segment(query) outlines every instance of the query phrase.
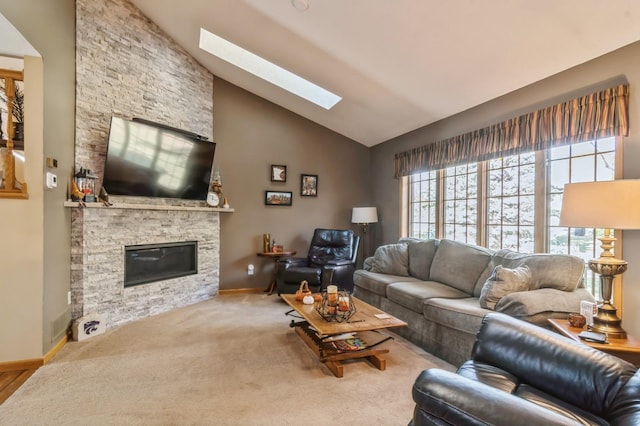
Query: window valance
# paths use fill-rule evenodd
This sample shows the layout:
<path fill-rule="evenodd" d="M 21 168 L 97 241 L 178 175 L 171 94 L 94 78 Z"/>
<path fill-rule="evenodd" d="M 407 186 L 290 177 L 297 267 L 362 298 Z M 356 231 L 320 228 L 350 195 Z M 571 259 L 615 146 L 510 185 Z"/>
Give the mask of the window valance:
<path fill-rule="evenodd" d="M 467 163 L 540 150 L 578 142 L 613 136 L 628 136 L 629 125 L 628 121 L 629 85 L 618 86 L 584 96 L 516 117 L 494 125 L 399 153 L 395 154 L 395 177 L 397 178 L 415 173 L 438 169 Z"/>

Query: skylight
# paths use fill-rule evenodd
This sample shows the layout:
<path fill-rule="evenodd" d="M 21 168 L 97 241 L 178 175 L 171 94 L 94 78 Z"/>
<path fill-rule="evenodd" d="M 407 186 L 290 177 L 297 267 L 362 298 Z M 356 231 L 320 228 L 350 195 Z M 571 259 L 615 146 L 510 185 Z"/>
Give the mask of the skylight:
<path fill-rule="evenodd" d="M 313 103 L 327 110 L 331 109 L 334 105 L 338 103 L 342 98 L 325 89 L 250 52 L 206 30 L 201 27 L 199 47 L 211 54 L 277 86 Z"/>

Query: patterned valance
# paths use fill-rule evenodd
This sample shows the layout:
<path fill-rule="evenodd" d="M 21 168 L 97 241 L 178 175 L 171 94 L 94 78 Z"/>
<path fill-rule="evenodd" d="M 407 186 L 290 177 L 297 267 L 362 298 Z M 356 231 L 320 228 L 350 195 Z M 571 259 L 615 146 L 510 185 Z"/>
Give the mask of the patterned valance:
<path fill-rule="evenodd" d="M 542 109 L 478 130 L 395 154 L 395 177 L 397 178 L 419 172 L 441 169 L 447 167 L 511 155 L 541 150 L 573 143 L 613 136 L 628 136 L 629 126 L 628 119 L 629 85 L 620 85 Z"/>

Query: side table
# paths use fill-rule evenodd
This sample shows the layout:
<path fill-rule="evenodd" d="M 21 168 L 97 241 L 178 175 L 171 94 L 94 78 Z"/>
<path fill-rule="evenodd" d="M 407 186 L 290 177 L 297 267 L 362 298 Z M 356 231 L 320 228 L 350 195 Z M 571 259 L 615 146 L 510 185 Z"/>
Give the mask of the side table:
<path fill-rule="evenodd" d="M 608 338 L 608 343 L 602 344 L 585 341 L 577 337 L 579 333 L 587 329 L 586 326 L 583 328 L 578 328 L 570 326 L 567 320 L 553 319 L 547 319 L 553 328 L 565 336 L 594 348 L 613 355 L 632 363 L 637 366 L 640 366 L 640 340 L 632 336 L 628 335 L 628 339 L 622 339 Z"/>
<path fill-rule="evenodd" d="M 272 275 L 272 279 L 268 286 L 264 291 L 269 293 L 267 294 L 271 296 L 276 286 L 277 272 L 278 262 L 280 258 L 294 256 L 296 253 L 296 251 L 284 251 L 282 252 L 257 252 L 256 255 L 260 257 L 268 257 L 274 259 L 274 267 Z"/>

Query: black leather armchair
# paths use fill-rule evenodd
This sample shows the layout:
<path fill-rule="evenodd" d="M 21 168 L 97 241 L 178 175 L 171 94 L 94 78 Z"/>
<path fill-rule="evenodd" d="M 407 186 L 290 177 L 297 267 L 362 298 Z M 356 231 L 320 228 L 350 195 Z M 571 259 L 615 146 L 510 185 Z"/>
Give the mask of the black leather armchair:
<path fill-rule="evenodd" d="M 439 369 L 424 370 L 415 381 L 413 388 L 413 398 L 416 403 L 412 425 L 630 425 L 640 425 L 640 372 L 634 365 L 545 329 L 500 313 L 490 313 L 485 317 L 472 352 L 472 359 L 461 365 L 456 373 Z"/>
<path fill-rule="evenodd" d="M 320 291 L 330 284 L 336 285 L 341 289 L 351 292 L 353 288 L 353 278 L 360 238 L 351 230 L 315 229 L 309 248 L 307 257 L 299 257 L 283 258 L 279 260 L 276 282 L 278 294 L 294 293 L 300 286 L 301 281 L 307 280 L 311 291 Z"/>

